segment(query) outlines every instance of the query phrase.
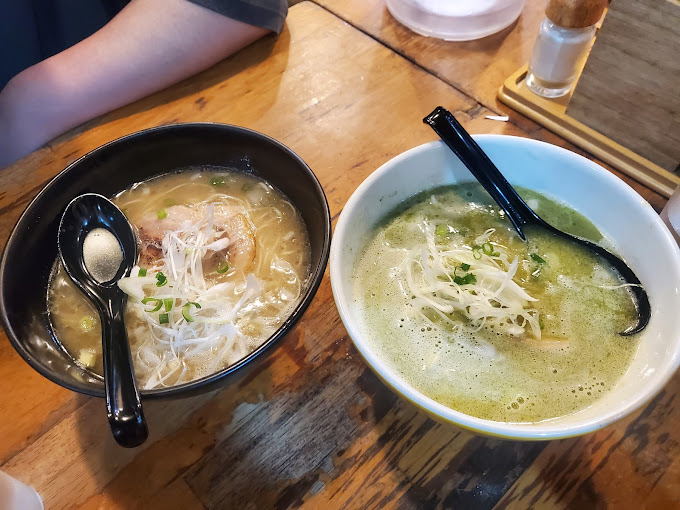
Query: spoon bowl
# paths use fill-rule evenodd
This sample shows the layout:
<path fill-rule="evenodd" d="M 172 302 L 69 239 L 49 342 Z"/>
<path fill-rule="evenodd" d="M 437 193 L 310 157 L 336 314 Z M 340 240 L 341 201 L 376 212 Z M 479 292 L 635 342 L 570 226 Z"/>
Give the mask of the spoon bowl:
<path fill-rule="evenodd" d="M 430 125 L 446 144 L 459 158 L 491 196 L 506 213 L 521 238 L 526 241 L 524 228 L 528 226 L 537 226 L 545 229 L 554 234 L 584 246 L 590 251 L 603 258 L 618 272 L 628 285 L 637 313 L 637 322 L 619 334 L 629 336 L 640 332 L 648 325 L 651 315 L 651 309 L 648 297 L 637 276 L 623 260 L 597 244 L 562 231 L 549 224 L 537 215 L 524 201 L 504 177 L 489 158 L 449 111 L 439 106 L 422 121 Z"/>
<path fill-rule="evenodd" d="M 100 315 L 102 327 L 103 360 L 106 400 L 109 424 L 115 439 L 122 447 L 136 447 L 149 436 L 136 383 L 124 320 L 124 310 L 127 297 L 117 285 L 119 279 L 129 274 L 137 259 L 137 246 L 133 228 L 120 210 L 104 196 L 90 193 L 78 196 L 67 205 L 58 229 L 58 248 L 62 264 L 72 280 L 95 305 Z"/>

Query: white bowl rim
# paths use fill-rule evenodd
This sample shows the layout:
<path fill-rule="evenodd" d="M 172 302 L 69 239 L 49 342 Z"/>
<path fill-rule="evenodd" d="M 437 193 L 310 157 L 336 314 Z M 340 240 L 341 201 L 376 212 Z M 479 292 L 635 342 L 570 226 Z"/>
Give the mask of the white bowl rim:
<path fill-rule="evenodd" d="M 471 431 L 501 438 L 517 440 L 540 440 L 559 439 L 577 436 L 592 432 L 615 422 L 645 405 L 663 389 L 680 365 L 680 342 L 676 331 L 673 358 L 655 384 L 649 386 L 646 391 L 623 406 L 619 406 L 595 419 L 586 420 L 576 425 L 560 425 L 549 420 L 529 423 L 511 422 L 501 422 L 478 418 L 447 407 L 428 397 L 408 384 L 370 348 L 356 324 L 352 322 L 348 303 L 340 297 L 347 294 L 344 287 L 350 284 L 341 278 L 340 256 L 345 231 L 350 227 L 348 221 L 349 211 L 359 206 L 373 183 L 397 164 L 421 152 L 446 145 L 440 140 L 426 143 L 408 150 L 390 159 L 373 172 L 360 184 L 347 201 L 338 219 L 332 241 L 330 259 L 330 277 L 333 296 L 342 321 L 355 346 L 374 373 L 396 393 L 440 421 L 444 421 Z M 546 142 L 517 136 L 493 134 L 472 135 L 477 142 L 498 142 L 509 141 L 520 144 L 548 147 L 578 161 L 592 171 L 601 172 L 604 179 L 619 192 L 634 200 L 647 202 L 631 187 L 617 176 L 593 161 L 569 150 Z M 663 243 L 676 253 L 675 264 L 680 269 L 680 249 L 660 217 L 650 206 L 641 211 L 660 231 Z"/>

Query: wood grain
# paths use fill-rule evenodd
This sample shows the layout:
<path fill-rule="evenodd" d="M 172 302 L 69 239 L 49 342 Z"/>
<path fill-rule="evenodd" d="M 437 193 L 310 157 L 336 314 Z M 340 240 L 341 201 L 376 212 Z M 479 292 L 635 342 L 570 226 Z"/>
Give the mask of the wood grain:
<path fill-rule="evenodd" d="M 3 333 L 0 337 L 0 373 L 4 391 L 0 392 L 0 469 L 37 488 L 49 509 L 244 508 L 393 508 L 397 509 L 527 507 L 527 503 L 567 506 L 593 501 L 603 505 L 621 501 L 622 487 L 631 506 L 677 501 L 680 431 L 676 430 L 678 378 L 641 413 L 589 437 L 553 443 L 516 443 L 482 438 L 436 423 L 394 395 L 370 371 L 355 350 L 336 312 L 327 273 L 305 317 L 257 371 L 246 371 L 228 387 L 214 393 L 181 400 L 148 402 L 145 407 L 152 435 L 142 449 L 118 449 L 107 430 L 103 401 L 70 393 L 37 375 L 12 349 Z M 396 154 L 436 137 L 420 120 L 438 104 L 448 106 L 471 132 L 493 132 L 528 136 L 518 125 L 484 119 L 492 111 L 317 5 L 305 1 L 291 8 L 286 28 L 280 37 L 264 40 L 190 80 L 84 125 L 0 173 L 0 242 L 4 243 L 20 211 L 50 177 L 81 155 L 107 141 L 150 126 L 181 121 L 217 121 L 247 126 L 275 137 L 298 152 L 319 176 L 335 219 L 353 190 L 369 173 Z M 539 129 L 531 135 L 561 145 L 565 142 Z"/>
<path fill-rule="evenodd" d="M 540 23 L 544 17 L 547 0 L 533 0 L 527 1 L 517 22 L 498 33 L 476 41 L 462 42 L 444 41 L 419 35 L 399 23 L 390 15 L 384 0 L 313 0 L 335 14 L 429 72 L 433 74 L 496 113 L 507 115 L 510 123 L 514 124 L 531 137 L 548 140 L 559 140 L 559 144 L 572 151 L 587 155 L 584 151 L 556 136 L 530 119 L 501 103 L 496 97 L 505 79 L 529 61 Z M 659 212 L 667 199 L 644 186 L 637 185 L 635 181 L 600 160 L 596 161 L 634 187 Z M 488 129 L 488 121 L 483 129 Z"/>
<path fill-rule="evenodd" d="M 669 171 L 673 172 L 680 168 L 680 66 L 680 5 L 665 1 L 647 0 L 618 0 L 611 5 L 567 109 L 568 114 Z"/>
<path fill-rule="evenodd" d="M 402 25 L 389 13 L 384 0 L 314 0 L 319 4 L 358 28 L 374 37 L 407 58 L 476 100 L 481 104 L 498 113 L 508 109 L 495 99 L 499 89 L 504 80 L 529 60 L 540 23 L 544 17 L 547 0 L 527 0 L 519 19 L 510 26 L 496 34 L 475 41 L 455 42 L 421 36 Z"/>

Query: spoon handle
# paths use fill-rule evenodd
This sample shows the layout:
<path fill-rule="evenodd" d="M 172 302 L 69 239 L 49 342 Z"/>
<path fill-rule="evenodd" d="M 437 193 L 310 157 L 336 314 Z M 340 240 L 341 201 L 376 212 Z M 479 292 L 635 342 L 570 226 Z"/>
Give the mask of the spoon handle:
<path fill-rule="evenodd" d="M 459 158 L 492 197 L 504 210 L 523 241 L 525 236 L 522 230 L 523 226 L 529 224 L 544 224 L 543 220 L 534 213 L 506 180 L 494 164 L 449 111 L 439 105 L 433 112 L 423 119 L 426 124 L 430 125 L 441 138 Z"/>
<path fill-rule="evenodd" d="M 116 442 L 123 447 L 136 447 L 143 443 L 148 436 L 148 429 L 144 416 L 133 370 L 129 345 L 123 317 L 125 298 L 118 296 L 108 300 L 106 312 L 102 314 L 103 361 L 106 385 L 106 400 L 109 423 Z"/>

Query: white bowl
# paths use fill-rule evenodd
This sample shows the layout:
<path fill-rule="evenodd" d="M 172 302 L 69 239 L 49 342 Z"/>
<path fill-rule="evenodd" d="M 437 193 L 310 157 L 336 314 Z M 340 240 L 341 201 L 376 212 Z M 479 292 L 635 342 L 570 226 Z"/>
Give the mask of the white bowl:
<path fill-rule="evenodd" d="M 353 300 L 352 276 L 355 263 L 375 225 L 400 203 L 419 192 L 438 186 L 473 181 L 472 175 L 443 142 L 433 142 L 412 149 L 387 162 L 367 178 L 350 197 L 339 218 L 332 243 L 330 259 L 330 276 L 335 301 L 343 322 L 355 345 L 371 368 L 394 391 L 435 418 L 484 435 L 523 440 L 564 438 L 592 432 L 617 420 L 641 407 L 663 388 L 680 363 L 680 249 L 652 207 L 635 191 L 614 175 L 588 159 L 556 146 L 528 139 L 501 135 L 479 135 L 474 137 L 511 184 L 530 188 L 567 204 L 589 218 L 614 245 L 616 250 L 639 277 L 650 298 L 652 313 L 650 323 L 640 335 L 639 346 L 628 370 L 610 392 L 584 410 L 548 421 L 533 423 L 510 423 L 485 420 L 462 413 L 434 401 L 412 387 L 372 349 L 367 337 L 372 333 L 361 325 Z"/>

